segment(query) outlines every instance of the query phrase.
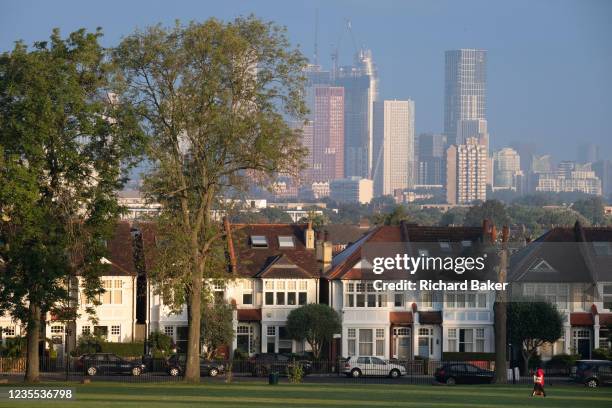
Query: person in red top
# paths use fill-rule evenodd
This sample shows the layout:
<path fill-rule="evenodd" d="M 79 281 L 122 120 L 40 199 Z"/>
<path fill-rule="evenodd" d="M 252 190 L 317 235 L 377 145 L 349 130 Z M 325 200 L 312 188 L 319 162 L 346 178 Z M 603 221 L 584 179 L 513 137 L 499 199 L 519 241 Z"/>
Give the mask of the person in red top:
<path fill-rule="evenodd" d="M 532 396 L 539 395 L 546 396 L 546 394 L 544 390 L 544 373 L 543 369 L 539 367 L 536 371 L 535 375 L 534 376 L 534 387 L 533 389 Z"/>

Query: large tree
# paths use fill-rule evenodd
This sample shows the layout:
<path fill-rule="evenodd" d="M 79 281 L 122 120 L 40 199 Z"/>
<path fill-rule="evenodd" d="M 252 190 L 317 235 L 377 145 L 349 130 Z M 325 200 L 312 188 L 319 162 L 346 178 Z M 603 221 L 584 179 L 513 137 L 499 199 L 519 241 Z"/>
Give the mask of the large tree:
<path fill-rule="evenodd" d="M 527 373 L 529 361 L 535 354 L 538 348 L 547 343 L 553 343 L 561 337 L 562 333 L 563 320 L 560 313 L 553 304 L 543 301 L 535 301 L 527 299 L 514 299 L 508 306 L 507 322 L 508 330 L 508 336 L 512 344 L 520 348 L 524 362 L 523 373 Z"/>
<path fill-rule="evenodd" d="M 287 318 L 287 329 L 290 336 L 294 339 L 301 341 L 306 341 L 310 346 L 314 356 L 317 360 L 320 357 L 323 345 L 332 340 L 333 335 L 341 331 L 341 317 L 334 309 L 324 304 L 313 304 L 305 305 L 291 311 Z"/>
<path fill-rule="evenodd" d="M 122 187 L 130 162 L 128 158 L 136 153 L 140 139 L 137 123 L 130 107 L 112 94 L 114 69 L 98 41 L 102 32 L 89 33 L 84 30 L 74 32 L 64 39 L 54 30 L 49 41 L 37 42 L 30 48 L 18 41 L 13 50 L 0 55 L 0 256 L 3 270 L 0 276 L 0 312 L 6 311 L 25 324 L 27 332 L 27 356 L 26 381 L 35 382 L 39 377 L 39 349 L 41 324 L 50 312 L 69 320 L 75 317 L 74 293 L 78 290 L 74 284 L 72 294 L 68 289 L 77 274 L 81 275 L 84 294 L 93 304 L 101 291 L 99 277 L 107 267 L 99 261 L 106 253 L 105 241 L 112 236 L 114 223 L 120 212 L 115 192 Z"/>
<path fill-rule="evenodd" d="M 202 304 L 206 302 L 209 280 L 226 275 L 227 270 L 210 261 L 210 252 L 215 250 L 223 231 L 211 210 L 221 208 L 222 200 L 244 189 L 247 183 L 261 182 L 279 173 L 294 174 L 299 171 L 304 153 L 299 134 L 288 122 L 303 120 L 306 109 L 303 99 L 303 69 L 306 61 L 299 51 L 290 47 L 284 29 L 251 16 L 227 22 L 210 19 L 203 23 L 177 24 L 172 27 L 153 26 L 124 38 L 115 53 L 115 60 L 123 69 L 125 84 L 124 96 L 141 109 L 143 122 L 149 136 L 148 155 L 154 166 L 145 179 L 144 189 L 147 195 L 163 205 L 157 228 L 159 256 L 152 277 L 162 293 L 165 302 L 178 310 L 187 303 L 188 329 L 188 344 L 185 381 L 200 382 L 199 364 Z"/>
<path fill-rule="evenodd" d="M 202 307 L 202 342 L 206 349 L 206 358 L 211 359 L 216 355 L 221 347 L 232 344 L 234 336 L 234 331 L 232 322 L 233 316 L 233 310 L 232 306 L 220 300 L 213 302 L 209 302 Z"/>

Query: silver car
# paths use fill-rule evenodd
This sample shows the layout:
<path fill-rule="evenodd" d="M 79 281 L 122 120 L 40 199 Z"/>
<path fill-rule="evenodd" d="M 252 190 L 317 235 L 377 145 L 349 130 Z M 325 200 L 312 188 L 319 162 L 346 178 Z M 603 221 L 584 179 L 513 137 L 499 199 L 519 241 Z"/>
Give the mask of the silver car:
<path fill-rule="evenodd" d="M 405 367 L 401 365 L 391 363 L 378 357 L 370 356 L 354 356 L 346 359 L 342 371 L 345 374 L 350 377 L 357 378 L 363 376 L 388 376 L 392 378 L 398 378 L 408 373 Z"/>

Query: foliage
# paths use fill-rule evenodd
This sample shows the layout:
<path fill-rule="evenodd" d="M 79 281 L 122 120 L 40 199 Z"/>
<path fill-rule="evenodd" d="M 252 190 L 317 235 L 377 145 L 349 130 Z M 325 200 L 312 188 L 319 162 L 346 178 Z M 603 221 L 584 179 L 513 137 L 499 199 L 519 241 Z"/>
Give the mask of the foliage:
<path fill-rule="evenodd" d="M 520 347 L 525 363 L 525 370 L 526 370 L 530 359 L 536 355 L 537 349 L 546 343 L 553 343 L 561 337 L 562 333 L 563 320 L 561 315 L 554 305 L 543 301 L 522 300 L 518 299 L 508 305 L 508 315 L 507 319 L 508 331 L 508 337 L 511 343 Z"/>
<path fill-rule="evenodd" d="M 287 369 L 287 373 L 290 383 L 297 384 L 302 383 L 304 376 L 304 370 L 302 366 L 299 362 L 293 361 L 292 363 L 288 364 Z"/>
<path fill-rule="evenodd" d="M 114 52 L 114 60 L 122 70 L 124 82 L 123 96 L 141 109 L 141 120 L 149 135 L 147 154 L 154 165 L 144 181 L 144 194 L 162 205 L 157 231 L 156 267 L 149 274 L 166 303 L 178 311 L 186 302 L 189 328 L 185 380 L 199 382 L 199 339 L 201 332 L 201 311 L 204 298 L 210 293 L 206 279 L 227 277 L 221 237 L 224 230 L 211 216 L 211 210 L 222 208 L 225 200 L 244 191 L 249 183 L 267 183 L 279 173 L 296 175 L 303 166 L 301 160 L 306 153 L 300 142 L 300 134 L 287 121 L 303 121 L 306 111 L 303 95 L 305 57 L 296 49 L 291 48 L 284 29 L 251 16 L 225 23 L 215 19 L 183 25 L 177 22 L 173 27 L 152 26 L 126 37 Z"/>
<path fill-rule="evenodd" d="M 158 354 L 168 355 L 172 349 L 173 345 L 173 338 L 159 331 L 155 331 L 150 333 L 147 341 L 147 345 L 151 351 L 154 356 Z"/>
<path fill-rule="evenodd" d="M 601 348 L 597 348 L 592 351 L 592 357 L 593 359 L 612 360 L 612 352 L 609 350 Z"/>
<path fill-rule="evenodd" d="M 217 301 L 212 303 L 205 303 L 202 309 L 202 329 L 201 339 L 202 343 L 206 348 L 206 359 L 212 359 L 220 347 L 231 344 L 234 337 L 234 332 L 232 323 L 233 317 L 233 308 L 227 303 Z"/>
<path fill-rule="evenodd" d="M 77 346 L 75 351 L 75 355 L 79 356 L 84 354 L 97 353 L 102 351 L 102 346 L 105 340 L 102 336 L 98 336 L 91 334 L 84 334 L 78 337 Z"/>
<path fill-rule="evenodd" d="M 239 349 L 235 349 L 234 352 L 234 357 L 233 355 L 234 360 L 245 360 L 249 358 L 249 354 L 248 353 L 244 351 Z"/>
<path fill-rule="evenodd" d="M 506 225 L 510 225 L 510 220 L 504 204 L 497 200 L 487 200 L 481 204 L 470 207 L 465 217 L 464 225 L 471 226 L 478 226 L 482 225 L 482 222 L 485 218 L 491 220 L 493 224 L 499 227 Z"/>
<path fill-rule="evenodd" d="M 462 207 L 456 207 L 450 209 L 444 213 L 442 215 L 439 222 L 439 225 L 444 226 L 450 226 L 457 225 L 459 226 L 464 225 L 466 216 L 469 209 Z"/>
<path fill-rule="evenodd" d="M 305 340 L 311 347 L 315 360 L 320 357 L 323 344 L 331 340 L 334 334 L 340 332 L 341 328 L 341 317 L 336 311 L 327 305 L 323 304 L 307 304 L 291 311 L 287 318 L 287 330 L 290 336 L 295 339 L 301 341 Z"/>
<path fill-rule="evenodd" d="M 452 362 L 457 361 L 495 361 L 495 353 L 475 352 L 443 352 L 443 360 Z"/>
<path fill-rule="evenodd" d="M 104 244 L 112 235 L 114 224 L 121 211 L 116 199 L 116 191 L 122 188 L 133 157 L 138 155 L 142 140 L 133 110 L 123 99 L 114 97 L 115 66 L 106 58 L 106 52 L 99 43 L 101 32 L 90 33 L 82 29 L 62 39 L 58 30 L 54 30 L 49 41 L 36 42 L 30 49 L 22 42 L 17 42 L 13 50 L 0 55 L 0 214 L 0 255 L 5 263 L 5 273 L 0 275 L 0 312 L 6 311 L 24 323 L 27 329 L 28 344 L 27 381 L 38 381 L 38 349 L 41 316 L 48 312 L 75 318 L 66 283 L 79 272 L 84 295 L 94 304 L 101 290 L 99 278 L 109 266 L 100 264 L 100 258 L 108 252 Z M 72 310 L 71 317 L 64 312 Z"/>
<path fill-rule="evenodd" d="M 126 342 L 122 343 L 116 342 L 107 342 L 105 341 L 101 343 L 101 352 L 115 354 L 119 356 L 126 357 L 131 357 L 142 356 L 144 353 L 144 342 Z"/>
<path fill-rule="evenodd" d="M 573 209 L 585 217 L 591 224 L 598 225 L 604 225 L 606 221 L 604 214 L 604 203 L 602 197 L 596 196 L 576 201 L 573 203 L 572 208 Z"/>
<path fill-rule="evenodd" d="M 14 337 L 9 337 L 5 339 L 4 345 L 0 344 L 0 356 L 4 357 L 13 358 L 17 358 L 22 356 L 25 354 L 26 346 L 26 341 L 25 337 L 18 336 Z"/>
<path fill-rule="evenodd" d="M 565 368 L 569 369 L 574 366 L 575 362 L 581 357 L 577 355 L 562 354 L 558 354 L 551 357 L 551 359 L 546 362 L 546 367 Z"/>

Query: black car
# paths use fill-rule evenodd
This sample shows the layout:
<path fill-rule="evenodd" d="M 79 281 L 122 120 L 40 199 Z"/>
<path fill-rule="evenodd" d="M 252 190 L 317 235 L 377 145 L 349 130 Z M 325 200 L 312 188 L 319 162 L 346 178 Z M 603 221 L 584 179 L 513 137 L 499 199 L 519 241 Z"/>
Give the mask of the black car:
<path fill-rule="evenodd" d="M 302 367 L 305 376 L 312 371 L 312 362 L 303 357 L 291 355 L 270 353 L 263 353 L 261 354 L 257 354 L 249 359 L 250 366 L 250 370 L 253 376 L 265 376 L 274 371 L 280 375 L 288 375 L 288 370 L 293 367 L 294 364 L 298 364 Z"/>
<path fill-rule="evenodd" d="M 580 360 L 576 362 L 575 372 L 573 373 L 573 377 L 576 382 L 582 383 L 590 387 L 596 387 L 607 384 L 612 384 L 612 361 L 604 360 Z"/>
<path fill-rule="evenodd" d="M 111 353 L 94 353 L 90 354 L 85 354 L 79 357 L 77 361 L 77 368 L 82 369 L 87 376 L 103 375 L 108 375 L 129 374 L 135 376 L 141 375 L 145 369 L 145 365 L 138 361 L 129 361 Z"/>
<path fill-rule="evenodd" d="M 177 355 L 176 354 L 169 357 L 166 362 L 167 364 L 167 373 L 172 376 L 178 376 L 185 372 L 186 358 L 185 354 Z M 200 356 L 200 371 L 201 375 L 207 375 L 211 377 L 214 377 L 225 372 L 225 368 L 223 364 L 218 362 L 208 360 Z"/>
<path fill-rule="evenodd" d="M 466 363 L 449 363 L 438 368 L 434 374 L 436 381 L 450 385 L 457 384 L 474 384 L 491 383 L 494 376 L 494 372 L 489 370 L 483 369 L 472 364 Z"/>

